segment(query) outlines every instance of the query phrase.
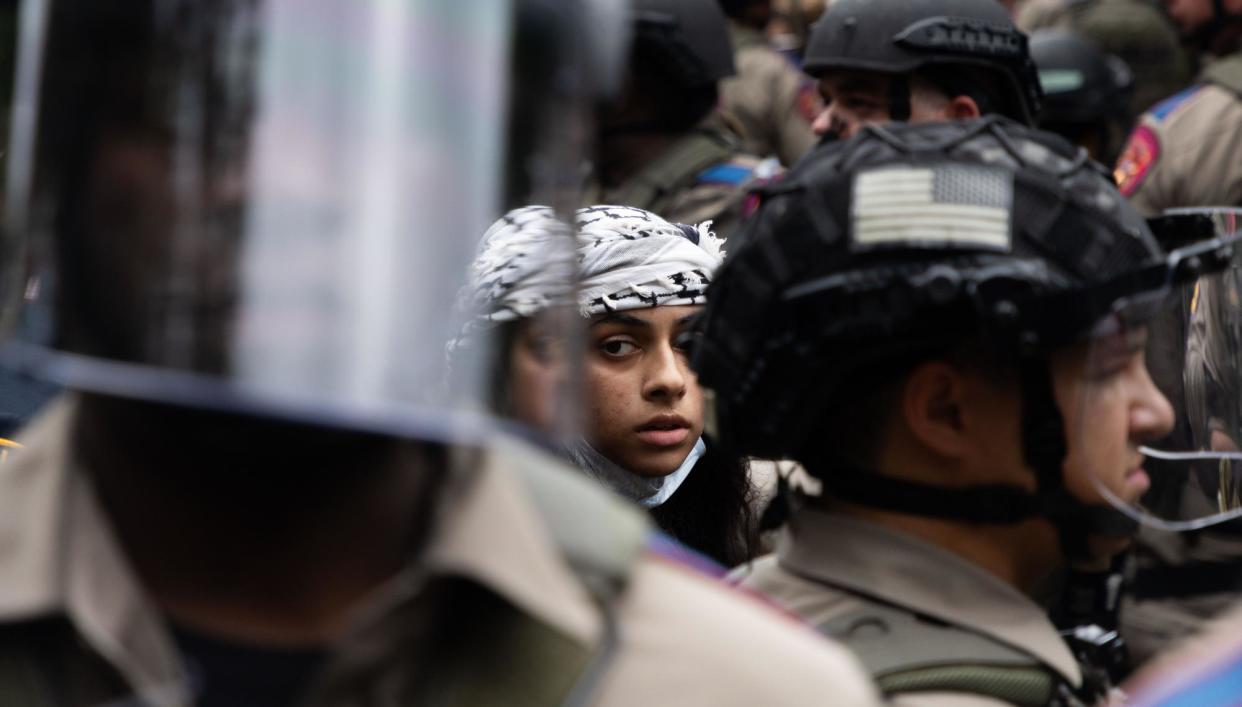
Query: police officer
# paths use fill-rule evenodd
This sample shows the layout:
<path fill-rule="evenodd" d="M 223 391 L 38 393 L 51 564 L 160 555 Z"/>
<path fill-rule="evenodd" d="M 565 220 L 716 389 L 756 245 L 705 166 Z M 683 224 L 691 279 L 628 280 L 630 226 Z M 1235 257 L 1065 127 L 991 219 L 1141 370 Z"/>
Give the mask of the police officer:
<path fill-rule="evenodd" d="M 1134 589 L 1136 600 L 1124 616 L 1133 633 L 1143 630 L 1166 640 L 1152 661 L 1126 685 L 1136 705 L 1190 705 L 1214 707 L 1236 701 L 1242 666 L 1238 660 L 1241 614 L 1238 599 L 1242 584 L 1242 558 L 1237 549 L 1236 533 L 1223 533 L 1242 516 L 1242 454 L 1242 369 L 1238 364 L 1242 350 L 1242 260 L 1235 249 L 1226 270 L 1197 278 L 1170 299 L 1177 305 L 1157 335 L 1171 339 L 1184 354 L 1176 368 L 1153 369 L 1161 388 L 1181 393 L 1175 403 L 1184 411 L 1186 434 L 1168 437 L 1144 450 L 1152 482 L 1144 496 L 1120 507 L 1161 536 L 1189 536 L 1185 550 L 1163 564 L 1140 566 Z M 1242 211 L 1235 209 L 1202 209 L 1194 213 L 1210 217 L 1217 232 L 1236 242 Z"/>
<path fill-rule="evenodd" d="M 597 130 L 596 193 L 588 196 L 588 203 L 610 203 L 640 207 L 673 222 L 694 223 L 711 220 L 716 234 L 726 239 L 753 204 L 746 197 L 747 188 L 780 172 L 777 159 L 766 161 L 745 152 L 740 139 L 742 131 L 731 118 L 715 110 L 719 97 L 719 81 L 734 74 L 733 49 L 729 40 L 725 16 L 715 0 L 634 0 L 632 6 L 634 40 L 621 95 L 600 109 Z"/>
<path fill-rule="evenodd" d="M 746 150 L 752 154 L 777 156 L 783 165 L 792 165 L 815 144 L 811 123 L 822 110 L 821 100 L 814 84 L 787 59 L 769 45 L 764 31 L 771 8 L 769 0 L 721 0 L 721 6 L 729 17 L 729 31 L 734 50 L 735 76 L 724 79 L 720 85 L 721 107 L 739 122 L 744 132 Z"/>
<path fill-rule="evenodd" d="M 1169 12 L 1180 28 L 1182 36 L 1205 55 L 1205 65 L 1190 87 L 1168 97 L 1142 115 L 1116 164 L 1116 176 L 1123 192 L 1140 212 L 1152 216 L 1174 207 L 1242 205 L 1242 172 L 1235 157 L 1235 146 L 1242 135 L 1242 53 L 1238 46 L 1242 35 L 1242 4 L 1232 0 L 1187 0 L 1168 3 Z"/>
<path fill-rule="evenodd" d="M 1152 217 L 1172 208 L 1242 205 L 1242 172 L 1235 157 L 1242 130 L 1242 5 L 1231 0 L 1189 0 L 1167 4 L 1167 9 L 1180 28 L 1183 38 L 1204 55 L 1204 65 L 1193 85 L 1163 100 L 1140 118 L 1117 161 L 1114 173 L 1122 191 L 1139 211 Z M 1124 628 L 1136 658 L 1146 658 L 1188 633 L 1229 602 L 1235 586 L 1230 574 L 1217 575 L 1218 562 L 1242 557 L 1242 541 L 1237 524 L 1223 524 L 1197 532 L 1181 534 L 1144 532 L 1137 548 L 1137 569 L 1130 601 L 1123 608 Z M 1200 581 L 1181 581 L 1188 575 L 1179 569 L 1198 567 Z"/>
<path fill-rule="evenodd" d="M 400 705 L 869 704 L 871 690 L 846 653 L 689 571 L 639 517 L 533 447 L 506 439 L 490 416 L 469 405 L 488 384 L 474 358 L 455 358 L 453 385 L 443 385 L 444 342 L 454 330 L 449 316 L 479 233 L 505 199 L 557 197 L 580 160 L 559 141 L 506 144 L 504 95 L 556 97 L 524 117 L 582 118 L 585 81 L 605 59 L 589 55 L 578 3 L 360 4 L 349 0 L 243 3 L 53 1 L 29 3 L 23 27 L 16 133 L 8 233 L 1 284 L 11 361 L 60 377 L 72 390 L 30 426 L 25 453 L 0 471 L 0 700 L 13 705 Z M 495 156 L 508 153 L 527 174 L 520 196 Z M 561 38 L 527 54 L 531 37 Z"/>
<path fill-rule="evenodd" d="M 1185 87 L 1193 77 L 1193 59 L 1179 39 L 1176 28 L 1156 2 L 1149 0 L 1029 0 L 1021 6 L 1016 18 L 1019 28 L 1028 33 L 1050 29 L 1074 31 L 1093 42 L 1101 51 L 1119 58 L 1130 68 L 1134 76 L 1134 106 L 1136 113 L 1146 110 L 1159 101 Z"/>
<path fill-rule="evenodd" d="M 1015 28 L 1004 8 L 993 0 L 931 0 L 915 3 L 892 0 L 842 0 L 832 3 L 811 33 L 802 68 L 817 80 L 827 107 L 814 123 L 817 134 L 847 139 L 864 124 L 878 122 L 916 122 L 965 119 L 997 113 L 1031 125 L 1040 111 L 1041 95 L 1036 69 L 1028 54 L 1026 37 Z"/>
<path fill-rule="evenodd" d="M 1074 143 L 1085 148 L 1093 159 L 1106 164 L 1114 162 L 1132 122 L 1131 102 L 1134 84 L 1130 70 L 1119 58 L 1102 53 L 1090 40 L 1072 31 L 1044 30 L 1033 33 L 1030 38 L 1030 53 L 1038 68 L 1045 99 L 1038 123 L 1042 129 L 1059 134 Z"/>
<path fill-rule="evenodd" d="M 1098 637 L 1073 636 L 1067 644 L 1029 593 L 1064 561 L 1104 564 L 1126 545 L 1133 524 L 1103 501 L 1094 479 L 1109 493 L 1130 498 L 1139 488 L 1133 469 L 1139 444 L 1163 435 L 1172 423 L 1169 403 L 1152 384 L 1142 363 L 1142 308 L 1125 303 L 1168 282 L 1169 266 L 1142 219 L 1129 208 L 1102 169 L 1058 138 L 994 117 L 970 122 L 865 127 L 853 140 L 815 151 L 770 192 L 710 290 L 693 361 L 703 385 L 714 391 L 719 435 L 746 454 L 797 459 L 824 484 L 823 494 L 796 508 L 775 553 L 740 571 L 745 585 L 764 592 L 856 650 L 886 693 L 906 704 L 1083 704 L 1106 694 Z"/>
<path fill-rule="evenodd" d="M 826 9 L 826 0 L 772 0 L 772 15 L 767 27 L 768 35 L 774 47 L 794 63 L 800 65 L 805 46 L 812 27 Z"/>

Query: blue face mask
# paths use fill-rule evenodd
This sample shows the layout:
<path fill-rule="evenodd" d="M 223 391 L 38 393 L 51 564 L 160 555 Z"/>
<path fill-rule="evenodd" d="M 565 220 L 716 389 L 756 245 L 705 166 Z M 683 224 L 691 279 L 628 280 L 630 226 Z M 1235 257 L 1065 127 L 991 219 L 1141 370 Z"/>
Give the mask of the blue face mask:
<path fill-rule="evenodd" d="M 706 452 L 705 442 L 700 437 L 686 458 L 676 470 L 667 475 L 659 477 L 644 477 L 627 471 L 602 455 L 581 437 L 565 449 L 573 462 L 590 476 L 611 489 L 619 495 L 648 508 L 654 508 L 666 502 L 683 483 L 696 463 Z"/>

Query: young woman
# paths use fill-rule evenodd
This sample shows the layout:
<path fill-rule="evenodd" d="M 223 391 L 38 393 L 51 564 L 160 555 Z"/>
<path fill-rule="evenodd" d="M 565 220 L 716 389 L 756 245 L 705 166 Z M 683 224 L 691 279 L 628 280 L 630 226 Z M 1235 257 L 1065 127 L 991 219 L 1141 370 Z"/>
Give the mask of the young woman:
<path fill-rule="evenodd" d="M 673 537 L 729 567 L 750 556 L 753 532 L 749 504 L 750 488 L 742 461 L 725 457 L 703 434 L 704 398 L 680 344 L 691 318 L 702 306 L 705 290 L 722 259 L 721 243 L 704 224 L 695 227 L 672 224 L 649 212 L 633 207 L 600 205 L 577 211 L 577 307 L 587 322 L 582 372 L 587 408 L 580 439 L 567 445 L 566 453 L 582 470 L 627 498 L 648 508 L 656 522 Z M 541 334 L 538 314 L 573 291 L 554 268 L 526 268 L 524 264 L 548 260 L 529 256 L 536 251 L 546 254 L 567 232 L 547 207 L 528 207 L 508 213 L 486 233 L 475 266 L 471 308 L 477 313 L 467 330 L 499 325 L 507 345 L 498 381 L 501 403 L 512 416 L 535 427 L 550 429 L 554 415 L 549 392 L 563 371 L 556 342 Z"/>

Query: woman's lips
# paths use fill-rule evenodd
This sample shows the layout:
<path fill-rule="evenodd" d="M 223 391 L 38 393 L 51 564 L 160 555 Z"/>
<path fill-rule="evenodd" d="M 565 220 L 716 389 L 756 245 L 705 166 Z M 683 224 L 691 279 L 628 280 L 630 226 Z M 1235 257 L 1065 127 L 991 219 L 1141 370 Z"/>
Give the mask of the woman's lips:
<path fill-rule="evenodd" d="M 674 447 L 683 443 L 691 432 L 687 427 L 677 427 L 675 428 L 648 428 L 640 429 L 637 433 L 640 439 L 648 444 L 659 447 Z"/>

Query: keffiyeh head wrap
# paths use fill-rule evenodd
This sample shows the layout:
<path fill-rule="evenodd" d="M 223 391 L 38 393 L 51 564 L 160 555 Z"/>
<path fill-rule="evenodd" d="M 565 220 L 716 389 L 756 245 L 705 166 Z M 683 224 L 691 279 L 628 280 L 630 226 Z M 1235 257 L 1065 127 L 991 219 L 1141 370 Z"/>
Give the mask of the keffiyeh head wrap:
<path fill-rule="evenodd" d="M 649 212 L 635 207 L 600 205 L 580 209 L 577 213 L 579 272 L 580 281 L 578 297 L 580 311 L 587 316 L 607 312 L 656 306 L 702 304 L 705 292 L 713 274 L 723 260 L 722 241 L 709 231 L 710 221 L 694 226 L 672 224 Z"/>
<path fill-rule="evenodd" d="M 579 311 L 585 316 L 615 311 L 666 305 L 701 304 L 712 275 L 723 260 L 722 241 L 709 231 L 710 221 L 694 226 L 673 224 L 645 210 L 626 206 L 600 205 L 579 209 L 576 216 L 578 230 L 576 248 Z M 460 306 L 467 319 L 458 337 L 448 345 L 450 352 L 459 347 L 474 334 L 501 323 L 531 317 L 554 304 L 568 302 L 574 293 L 574 254 L 567 245 L 568 229 L 549 206 L 528 206 L 511 211 L 487 229 L 470 272 L 470 284 L 463 290 Z"/>
<path fill-rule="evenodd" d="M 466 319 L 458 337 L 448 345 L 450 352 L 466 343 L 476 333 L 502 323 L 531 317 L 557 303 L 568 303 L 574 292 L 574 251 L 568 228 L 549 206 L 525 206 L 509 212 L 493 224 L 484 235 L 471 268 L 469 283 L 460 295 L 459 307 Z"/>

